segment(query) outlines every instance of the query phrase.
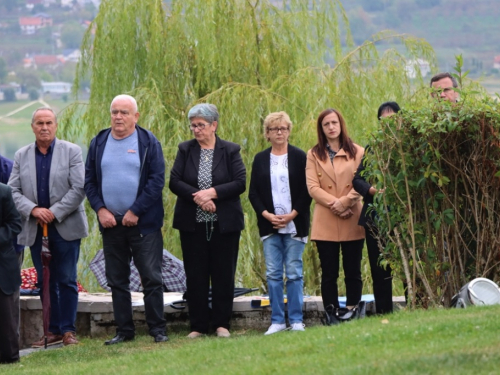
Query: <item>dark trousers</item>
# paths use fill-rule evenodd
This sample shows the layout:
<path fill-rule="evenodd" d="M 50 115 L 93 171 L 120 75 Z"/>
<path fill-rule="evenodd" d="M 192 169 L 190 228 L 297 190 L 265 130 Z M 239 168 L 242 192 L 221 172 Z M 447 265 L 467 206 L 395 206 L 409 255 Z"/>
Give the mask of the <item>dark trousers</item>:
<path fill-rule="evenodd" d="M 49 331 L 53 333 L 62 335 L 67 332 L 76 332 L 76 321 L 78 301 L 77 272 L 77 264 L 79 257 L 81 239 L 66 241 L 59 234 L 54 225 L 48 225 L 49 248 L 52 255 L 49 268 L 50 270 L 50 278 L 49 283 L 51 308 L 50 313 L 50 320 Z M 35 243 L 30 247 L 33 264 L 37 272 L 37 287 L 41 289 L 40 297 L 42 300 L 43 272 L 43 267 L 41 258 L 42 238 L 42 227 L 39 226 Z"/>
<path fill-rule="evenodd" d="M 217 328 L 221 327 L 229 329 L 232 312 L 234 295 L 234 277 L 236 269 L 239 245 L 240 231 L 222 234 L 219 231 L 219 226 L 216 221 L 211 239 L 207 242 L 207 231 L 205 223 L 198 223 L 194 232 L 179 231 L 187 280 L 187 297 L 191 327 L 192 331 L 207 333 L 209 328 L 210 316 L 210 310 L 208 304 L 210 281 L 212 288 L 212 327 Z"/>
<path fill-rule="evenodd" d="M 0 363 L 7 363 L 19 361 L 19 321 L 20 317 L 19 308 L 19 290 L 10 295 L 6 295 L 0 289 Z"/>
<path fill-rule="evenodd" d="M 332 304 L 339 308 L 337 280 L 339 276 L 339 263 L 340 251 L 342 251 L 342 260 L 345 279 L 347 301 L 345 305 L 350 306 L 357 305 L 361 299 L 362 293 L 361 262 L 364 239 L 359 240 L 338 242 L 328 241 L 315 241 L 317 246 L 322 270 L 321 289 L 324 308 Z"/>
<path fill-rule="evenodd" d="M 376 237 L 378 234 L 376 228 L 370 228 L 365 226 L 367 248 L 373 284 L 373 290 L 376 307 L 376 313 L 379 314 L 389 313 L 393 311 L 392 292 L 392 268 L 388 265 L 384 267 L 380 265 L 380 252 Z"/>
<path fill-rule="evenodd" d="M 119 222 L 116 227 L 103 229 L 102 233 L 103 241 L 103 248 L 105 259 L 106 277 L 112 292 L 112 296 L 114 316 L 117 326 L 116 333 L 132 338 L 135 334 L 135 327 L 133 321 L 133 315 L 130 288 L 130 264 L 132 257 L 140 276 L 143 289 L 146 320 L 150 335 L 165 334 L 166 330 L 166 320 L 164 316 L 163 285 L 161 271 L 163 248 L 161 230 L 145 235 L 141 235 L 138 227 L 125 227 Z"/>

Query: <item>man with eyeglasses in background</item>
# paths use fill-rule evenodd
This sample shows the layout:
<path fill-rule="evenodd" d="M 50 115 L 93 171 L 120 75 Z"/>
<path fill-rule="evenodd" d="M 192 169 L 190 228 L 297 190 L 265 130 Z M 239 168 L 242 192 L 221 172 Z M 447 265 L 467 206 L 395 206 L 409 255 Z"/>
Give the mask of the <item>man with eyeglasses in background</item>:
<path fill-rule="evenodd" d="M 445 72 L 434 75 L 431 79 L 430 83 L 430 87 L 434 89 L 431 95 L 437 99 L 438 95 L 440 100 L 448 101 L 455 104 L 458 100 L 459 95 L 455 88 L 459 87 L 456 80 L 449 72 Z"/>
<path fill-rule="evenodd" d="M 156 343 L 168 341 L 166 334 L 166 321 L 164 316 L 163 285 L 161 271 L 163 244 L 161 230 L 164 214 L 162 195 L 165 179 L 165 166 L 161 144 L 153 133 L 137 125 L 139 114 L 136 101 L 131 95 L 118 95 L 112 101 L 110 109 L 111 119 L 111 127 L 100 132 L 91 142 L 86 162 L 85 191 L 92 208 L 97 214 L 102 237 L 107 281 L 112 293 L 114 318 L 117 326 L 115 338 L 105 341 L 105 345 L 111 345 L 134 339 L 135 335 L 129 280 L 130 272 L 130 264 L 132 257 L 139 272 L 143 288 L 146 319 L 150 333 Z"/>

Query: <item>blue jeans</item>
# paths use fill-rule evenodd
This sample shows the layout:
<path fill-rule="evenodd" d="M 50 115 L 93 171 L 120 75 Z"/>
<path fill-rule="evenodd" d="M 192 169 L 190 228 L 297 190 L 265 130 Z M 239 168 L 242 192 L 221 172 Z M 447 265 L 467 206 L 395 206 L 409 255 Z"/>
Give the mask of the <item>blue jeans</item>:
<path fill-rule="evenodd" d="M 79 257 L 81 239 L 70 241 L 64 240 L 59 234 L 54 225 L 48 225 L 49 248 L 52 256 L 50 264 L 50 279 L 49 284 L 51 309 L 49 331 L 55 334 L 63 334 L 67 332 L 76 332 L 75 322 L 77 313 L 78 299 L 77 274 L 77 264 Z M 42 236 L 42 228 L 39 227 L 34 245 L 30 247 L 32 259 L 38 276 L 37 285 L 42 292 L 43 280 L 43 268 L 41 258 Z"/>
<path fill-rule="evenodd" d="M 283 267 L 285 267 L 288 311 L 288 316 L 290 324 L 297 323 L 301 323 L 303 319 L 303 277 L 302 273 L 303 269 L 302 255 L 304 250 L 305 244 L 292 238 L 290 234 L 284 234 L 276 233 L 267 238 L 263 242 L 264 253 L 266 264 L 266 273 L 268 285 L 269 295 L 272 312 L 271 320 L 272 324 L 285 324 L 285 311 L 283 287 L 284 287 L 283 276 Z"/>

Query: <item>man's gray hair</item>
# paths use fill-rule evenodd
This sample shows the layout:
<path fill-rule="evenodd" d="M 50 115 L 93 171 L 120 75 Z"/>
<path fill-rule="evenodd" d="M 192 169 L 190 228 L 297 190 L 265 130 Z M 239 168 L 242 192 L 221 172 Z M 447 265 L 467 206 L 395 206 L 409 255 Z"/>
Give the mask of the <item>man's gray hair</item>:
<path fill-rule="evenodd" d="M 203 104 L 198 104 L 194 106 L 189 110 L 188 115 L 188 119 L 190 120 L 197 117 L 202 118 L 206 121 L 210 123 L 214 122 L 219 120 L 219 114 L 216 106 L 212 104 L 206 103 L 201 103 Z"/>
<path fill-rule="evenodd" d="M 130 101 L 132 103 L 134 111 L 134 113 L 135 115 L 138 111 L 138 107 L 135 98 L 129 95 L 124 94 L 120 94 L 120 95 L 115 96 L 112 101 L 110 107 L 110 113 L 114 102 L 117 100 L 125 99 Z"/>
<path fill-rule="evenodd" d="M 31 124 L 33 124 L 36 113 L 42 110 L 47 110 L 53 113 L 53 114 L 55 118 L 55 122 L 57 123 L 57 116 L 53 109 L 49 107 L 44 106 L 44 107 L 37 108 L 33 113 L 32 115 L 32 119 Z"/>

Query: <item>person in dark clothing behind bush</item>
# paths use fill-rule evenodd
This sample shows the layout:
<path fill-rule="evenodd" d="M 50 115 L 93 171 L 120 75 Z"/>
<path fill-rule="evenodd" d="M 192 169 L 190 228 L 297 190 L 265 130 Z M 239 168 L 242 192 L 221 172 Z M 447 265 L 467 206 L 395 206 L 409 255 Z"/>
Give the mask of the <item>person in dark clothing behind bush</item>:
<path fill-rule="evenodd" d="M 377 314 L 383 314 L 393 312 L 392 293 L 392 271 L 390 266 L 383 267 L 380 263 L 380 253 L 378 241 L 384 244 L 384 239 L 379 237 L 379 235 L 376 224 L 376 213 L 373 209 L 369 212 L 368 208 L 373 202 L 374 195 L 378 193 L 383 193 L 383 189 L 378 190 L 365 180 L 363 176 L 365 168 L 365 155 L 358 168 L 355 176 L 353 180 L 353 187 L 359 194 L 363 196 L 364 202 L 358 225 L 364 226 L 366 234 L 366 243 L 369 259 Z M 400 108 L 396 102 L 385 102 L 378 108 L 378 119 L 390 116 L 398 112 Z M 365 151 L 369 152 L 368 146 Z"/>

